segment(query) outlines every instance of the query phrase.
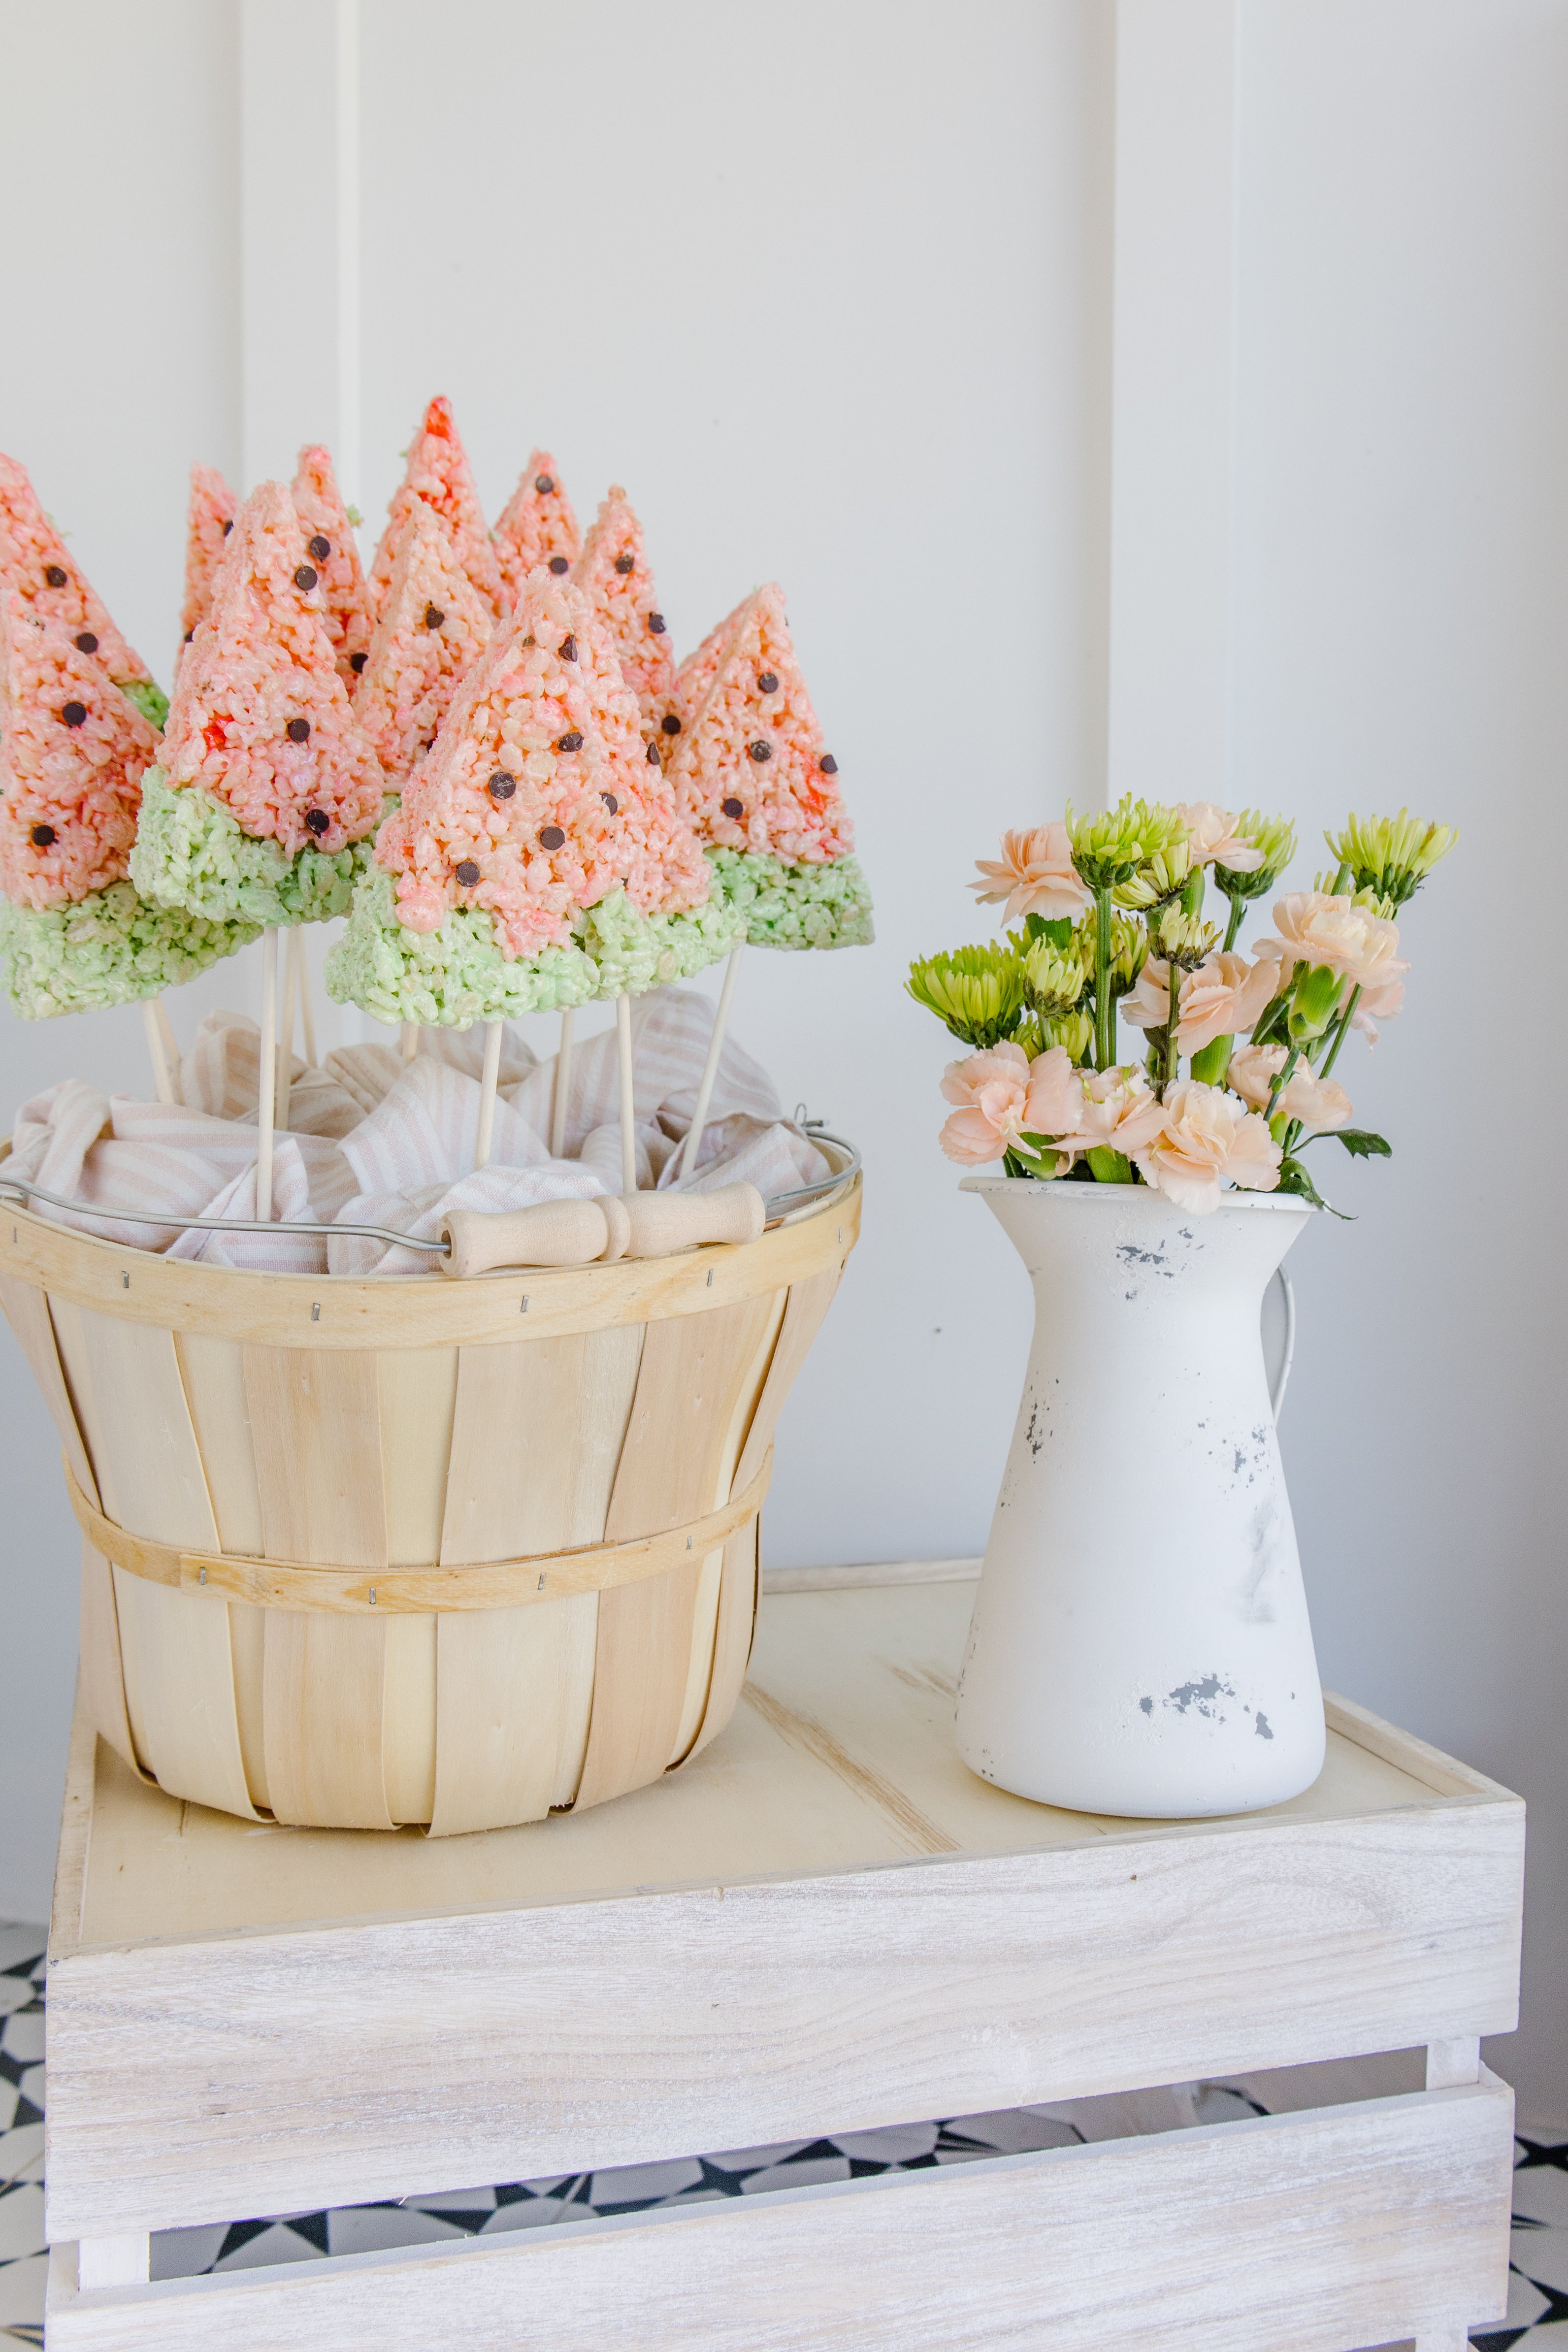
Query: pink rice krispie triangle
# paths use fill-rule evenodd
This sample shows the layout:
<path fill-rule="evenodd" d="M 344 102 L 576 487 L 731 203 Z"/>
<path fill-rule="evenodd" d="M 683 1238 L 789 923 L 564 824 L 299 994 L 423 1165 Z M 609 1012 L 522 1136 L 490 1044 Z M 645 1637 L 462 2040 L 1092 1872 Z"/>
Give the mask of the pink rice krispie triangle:
<path fill-rule="evenodd" d="M 725 648 L 702 706 L 678 742 L 671 775 L 678 804 L 702 840 L 734 849 L 770 853 L 790 862 L 825 862 L 847 854 L 853 847 L 853 829 L 843 809 L 836 759 L 823 751 L 821 732 L 801 675 L 788 630 L 782 589 L 770 583 L 749 599 Z"/>
<path fill-rule="evenodd" d="M 148 668 L 122 636 L 40 506 L 25 468 L 16 461 L 0 453 L 0 583 L 16 590 L 41 619 L 58 624 L 83 655 L 96 660 L 102 671 L 116 681 L 149 681 Z"/>
<path fill-rule="evenodd" d="M 65 626 L 40 617 L 13 588 L 0 601 L 0 885 L 12 903 L 39 910 L 74 903 L 127 874 L 144 771 L 158 755 L 158 739 L 153 728 L 91 656 L 79 652 Z"/>
<path fill-rule="evenodd" d="M 733 608 L 677 669 L 673 711 L 677 723 L 671 728 L 668 715 L 663 723 L 665 731 L 674 738 L 689 728 L 700 710 L 733 634 L 749 607 L 752 599 L 748 596 Z"/>
<path fill-rule="evenodd" d="M 407 453 L 405 477 L 389 504 L 389 519 L 374 559 L 369 583 L 373 607 L 378 614 L 389 587 L 393 565 L 407 517 L 416 504 L 426 504 L 447 524 L 459 564 L 493 614 L 501 613 L 503 595 L 500 562 L 484 520 L 468 463 L 454 425 L 449 401 L 439 395 L 429 403 L 419 430 Z"/>
<path fill-rule="evenodd" d="M 213 468 L 193 464 L 190 479 L 184 598 L 181 617 L 182 645 L 188 644 L 210 608 L 213 585 L 232 525 L 237 500 L 222 475 Z"/>
<path fill-rule="evenodd" d="M 323 593 L 325 623 L 340 674 L 349 680 L 363 669 L 374 625 L 370 596 L 354 534 L 339 490 L 330 454 L 322 445 L 301 447 L 290 493 L 305 535 L 307 562 L 319 574 Z"/>
<path fill-rule="evenodd" d="M 200 786 L 226 806 L 247 835 L 276 840 L 292 855 L 308 845 L 332 855 L 373 831 L 381 813 L 386 786 L 375 754 L 354 717 L 324 623 L 322 584 L 306 555 L 303 531 L 289 492 L 280 482 L 263 483 L 240 508 L 215 586 L 212 608 L 184 659 L 164 738 L 163 761 L 172 786 Z"/>
<path fill-rule="evenodd" d="M 621 486 L 612 485 L 586 537 L 572 577 L 609 630 L 627 685 L 637 698 L 646 726 L 656 730 L 675 699 L 675 670 L 671 643 L 658 601 L 639 522 Z"/>
<path fill-rule="evenodd" d="M 430 749 L 461 678 L 484 652 L 493 635 L 490 615 L 456 562 L 447 530 L 428 509 L 417 505 L 406 521 L 384 604 L 354 696 L 355 716 L 377 752 L 393 789 L 402 789 L 410 772 Z"/>
<path fill-rule="evenodd" d="M 574 917 L 600 901 L 637 861 L 644 822 L 638 768 L 647 766 L 637 710 L 606 644 L 593 646 L 595 622 L 577 591 L 541 569 L 530 577 L 512 621 L 459 686 L 434 750 L 412 777 L 401 805 L 378 835 L 374 856 L 395 875 L 398 919 L 416 931 L 434 931 L 455 907 L 488 909 L 498 946 L 508 961 L 566 942 Z"/>
<path fill-rule="evenodd" d="M 686 912 L 705 903 L 710 894 L 710 872 L 691 826 L 679 812 L 661 755 L 662 736 L 645 740 L 638 701 L 626 681 L 614 640 L 601 615 L 587 610 L 579 633 L 580 655 L 602 711 L 605 745 L 616 765 L 617 831 L 612 853 L 631 904 L 642 915 Z"/>
<path fill-rule="evenodd" d="M 581 533 L 552 453 L 535 448 L 511 498 L 495 525 L 494 541 L 510 605 L 513 604 L 530 571 L 543 563 L 557 576 L 563 576 L 576 561 L 581 548 Z"/>

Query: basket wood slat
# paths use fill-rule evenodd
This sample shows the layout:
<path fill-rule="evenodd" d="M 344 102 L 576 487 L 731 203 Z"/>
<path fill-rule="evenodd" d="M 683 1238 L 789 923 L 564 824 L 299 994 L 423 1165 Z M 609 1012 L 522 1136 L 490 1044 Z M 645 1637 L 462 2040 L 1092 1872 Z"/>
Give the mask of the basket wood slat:
<path fill-rule="evenodd" d="M 84 1528 L 81 1689 L 98 1731 L 133 1769 L 172 1793 L 245 1817 L 310 1825 L 468 1832 L 600 1802 L 656 1779 L 700 1750 L 730 1719 L 744 1676 L 755 1610 L 758 1507 L 777 1420 L 858 1234 L 859 1181 L 842 1198 L 750 1244 L 707 1246 L 670 1259 L 453 1279 L 272 1276 L 167 1260 L 89 1237 L 18 1209 L 0 1210 L 0 1299 L 57 1424 Z M 563 1585 L 503 1604 L 420 1609 L 417 1576 L 516 1576 L 526 1562 Z"/>

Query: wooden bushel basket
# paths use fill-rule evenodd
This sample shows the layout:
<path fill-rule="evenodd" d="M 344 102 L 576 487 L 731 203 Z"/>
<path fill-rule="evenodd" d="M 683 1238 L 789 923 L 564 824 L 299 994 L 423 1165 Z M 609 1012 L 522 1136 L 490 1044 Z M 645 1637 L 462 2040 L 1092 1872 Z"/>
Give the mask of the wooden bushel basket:
<path fill-rule="evenodd" d="M 859 1180 L 842 1196 L 742 1245 L 711 1245 L 670 1257 L 482 1277 L 281 1276 L 167 1261 L 0 1204 L 0 1298 L 59 1429 L 72 1500 L 83 1527 L 82 1692 L 99 1732 L 132 1769 L 172 1794 L 247 1818 L 320 1826 L 474 1832 L 595 1804 L 650 1782 L 699 1751 L 730 1719 L 746 1671 L 756 1601 L 757 1522 L 777 1419 L 858 1235 Z"/>

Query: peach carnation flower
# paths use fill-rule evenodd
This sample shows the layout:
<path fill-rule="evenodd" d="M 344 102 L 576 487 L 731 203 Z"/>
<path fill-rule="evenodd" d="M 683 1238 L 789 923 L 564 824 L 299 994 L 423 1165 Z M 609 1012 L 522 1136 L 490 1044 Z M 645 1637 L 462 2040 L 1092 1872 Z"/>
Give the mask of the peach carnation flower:
<path fill-rule="evenodd" d="M 1184 975 L 1181 986 L 1177 1049 L 1190 1055 L 1198 1053 L 1221 1035 L 1250 1032 L 1278 989 L 1279 964 L 1266 961 L 1253 965 L 1235 952 L 1222 950 L 1210 955 L 1195 971 Z M 1143 1030 L 1164 1028 L 1169 1013 L 1168 964 L 1152 956 L 1145 963 L 1137 985 L 1121 1002 L 1122 1015 L 1132 1025 Z"/>
<path fill-rule="evenodd" d="M 1215 864 L 1236 873 L 1256 872 L 1264 865 L 1264 854 L 1237 832 L 1237 817 L 1210 803 L 1177 803 L 1174 812 L 1187 827 L 1193 867 Z"/>
<path fill-rule="evenodd" d="M 1403 978 L 1396 978 L 1369 988 L 1363 987 L 1352 1019 L 1352 1025 L 1366 1036 L 1370 1046 L 1375 1046 L 1379 1036 L 1378 1022 L 1396 1016 L 1404 1007 L 1405 985 Z"/>
<path fill-rule="evenodd" d="M 1164 1110 L 1142 1073 L 1130 1065 L 1081 1074 L 1083 1106 L 1079 1129 L 1062 1138 L 1060 1148 L 1077 1154 L 1105 1147 L 1131 1159 L 1148 1147 L 1163 1128 Z"/>
<path fill-rule="evenodd" d="M 1220 1205 L 1222 1181 L 1226 1181 L 1249 1190 L 1276 1190 L 1282 1151 L 1261 1117 L 1224 1088 L 1187 1080 L 1167 1089 L 1160 1134 L 1134 1158 L 1144 1181 L 1193 1214 L 1209 1214 Z"/>
<path fill-rule="evenodd" d="M 1255 942 L 1254 955 L 1279 960 L 1284 971 L 1300 963 L 1337 971 L 1365 990 L 1380 990 L 1405 974 L 1410 967 L 1397 956 L 1399 939 L 1397 925 L 1356 904 L 1350 896 L 1312 892 L 1287 894 L 1272 908 L 1279 937 Z"/>
<path fill-rule="evenodd" d="M 941 1130 L 941 1146 L 949 1158 L 964 1164 L 982 1165 L 1000 1158 L 1025 1132 L 1051 1136 L 1066 1133 L 1079 1122 L 1082 1110 L 1082 1086 L 1064 1047 L 1057 1046 L 1030 1063 L 1020 1046 L 1008 1043 L 949 1064 L 942 1082 L 942 1097 L 959 1107 Z"/>
<path fill-rule="evenodd" d="M 1058 822 L 1027 830 L 1006 832 L 1002 838 L 1000 861 L 976 860 L 981 879 L 970 884 L 982 904 L 1005 904 L 1005 921 L 1012 921 L 1033 911 L 1048 920 L 1077 918 L 1089 903 L 1089 893 L 1073 867 L 1066 824 Z"/>
<path fill-rule="evenodd" d="M 1348 1124 L 1354 1108 L 1340 1082 L 1319 1076 L 1303 1059 L 1296 1068 L 1275 1105 L 1276 1111 L 1320 1129 L 1335 1129 Z M 1233 1051 L 1226 1083 L 1255 1110 L 1265 1110 L 1274 1080 L 1285 1065 L 1287 1049 L 1281 1045 L 1263 1046 L 1244 1045 Z"/>

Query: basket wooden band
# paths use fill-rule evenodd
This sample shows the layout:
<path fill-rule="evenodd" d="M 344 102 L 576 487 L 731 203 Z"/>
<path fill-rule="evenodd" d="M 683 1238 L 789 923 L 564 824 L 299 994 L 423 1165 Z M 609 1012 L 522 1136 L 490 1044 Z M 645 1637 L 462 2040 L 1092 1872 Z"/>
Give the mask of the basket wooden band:
<path fill-rule="evenodd" d="M 88 1541 L 103 1558 L 134 1576 L 186 1591 L 272 1608 L 350 1613 L 371 1612 L 425 1614 L 512 1607 L 625 1585 L 700 1560 L 721 1548 L 758 1513 L 770 1483 L 772 1448 L 747 1488 L 702 1518 L 632 1541 L 496 1562 L 390 1569 L 348 1569 L 188 1550 L 134 1535 L 104 1517 L 87 1500 L 66 1461 L 65 1474 L 71 1504 Z"/>

